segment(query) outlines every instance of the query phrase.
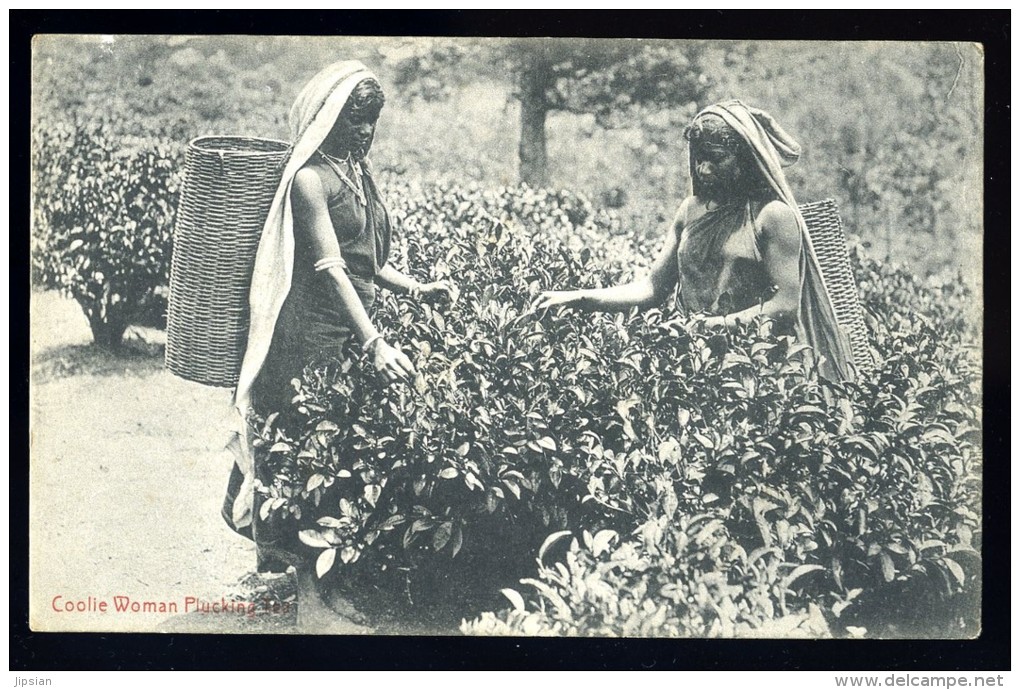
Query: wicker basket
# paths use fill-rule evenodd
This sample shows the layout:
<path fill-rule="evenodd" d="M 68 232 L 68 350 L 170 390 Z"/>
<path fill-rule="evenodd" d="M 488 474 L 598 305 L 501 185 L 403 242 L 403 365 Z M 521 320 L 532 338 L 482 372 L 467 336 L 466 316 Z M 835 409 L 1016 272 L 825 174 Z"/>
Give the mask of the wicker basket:
<path fill-rule="evenodd" d="M 167 331 L 166 364 L 171 372 L 187 380 L 213 386 L 232 387 L 236 384 L 247 336 L 249 318 L 248 299 L 255 256 L 263 227 L 291 147 L 284 141 L 234 136 L 206 136 L 192 140 L 186 153 L 184 185 L 177 213 L 171 269 Z"/>
<path fill-rule="evenodd" d="M 833 305 L 837 321 L 843 328 L 848 336 L 855 365 L 860 370 L 866 371 L 874 367 L 868 344 L 867 332 L 855 280 L 852 271 L 841 219 L 835 201 L 830 198 L 822 201 L 801 205 L 799 208 L 807 226 L 821 269 L 828 294 Z"/>

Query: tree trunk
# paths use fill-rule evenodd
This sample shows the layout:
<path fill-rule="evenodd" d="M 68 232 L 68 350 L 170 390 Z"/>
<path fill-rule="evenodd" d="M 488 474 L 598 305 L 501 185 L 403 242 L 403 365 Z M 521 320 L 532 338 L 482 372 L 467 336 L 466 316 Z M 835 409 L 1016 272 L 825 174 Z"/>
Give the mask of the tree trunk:
<path fill-rule="evenodd" d="M 532 56 L 521 66 L 519 99 L 521 108 L 520 116 L 519 167 L 520 180 L 533 187 L 544 187 L 548 181 L 545 124 L 548 110 L 546 91 L 552 77 L 548 63 L 536 56 Z"/>
<path fill-rule="evenodd" d="M 96 344 L 105 349 L 112 350 L 116 350 L 120 348 L 127 325 L 126 320 L 118 318 L 103 320 L 97 316 L 90 321 L 90 325 L 94 340 Z"/>

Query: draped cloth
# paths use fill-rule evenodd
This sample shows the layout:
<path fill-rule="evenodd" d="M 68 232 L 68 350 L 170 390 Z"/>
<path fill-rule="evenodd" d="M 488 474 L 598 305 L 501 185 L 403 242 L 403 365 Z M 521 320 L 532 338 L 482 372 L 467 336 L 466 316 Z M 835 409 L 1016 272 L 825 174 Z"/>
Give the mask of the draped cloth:
<path fill-rule="evenodd" d="M 798 336 L 813 349 L 818 360 L 819 374 L 833 380 L 849 380 L 853 378 L 852 357 L 849 340 L 837 320 L 807 228 L 782 169 L 796 162 L 801 155 L 801 147 L 768 113 L 733 100 L 710 106 L 702 110 L 696 118 L 706 115 L 717 115 L 748 144 L 760 171 L 776 196 L 790 207 L 794 212 L 802 237 L 800 257 L 800 300 L 796 324 Z"/>
<path fill-rule="evenodd" d="M 763 252 L 759 245 L 759 231 L 755 220 L 763 205 L 761 201 L 744 200 L 722 205 L 693 220 L 685 219 L 682 232 L 678 238 L 677 261 L 681 287 L 679 295 L 687 312 L 702 312 L 717 316 L 734 313 L 759 305 L 773 294 L 773 283 L 763 262 Z"/>
<path fill-rule="evenodd" d="M 288 120 L 293 146 L 265 223 L 256 255 L 249 297 L 250 321 L 247 343 L 233 400 L 239 418 L 239 428 L 228 444 L 235 456 L 235 461 L 245 477 L 230 515 L 234 526 L 240 530 L 251 525 L 254 490 L 254 464 L 249 419 L 252 389 L 269 352 L 278 319 L 291 287 L 294 267 L 295 242 L 291 189 L 295 177 L 326 139 L 356 85 L 366 79 L 376 78 L 360 61 L 341 61 L 323 69 L 302 89 L 290 111 Z"/>

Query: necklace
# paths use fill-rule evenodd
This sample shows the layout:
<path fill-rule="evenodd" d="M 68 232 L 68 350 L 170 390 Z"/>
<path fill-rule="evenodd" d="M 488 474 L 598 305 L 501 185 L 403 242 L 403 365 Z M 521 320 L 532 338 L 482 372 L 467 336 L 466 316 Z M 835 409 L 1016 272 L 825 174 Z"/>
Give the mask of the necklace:
<path fill-rule="evenodd" d="M 361 183 L 362 171 L 360 164 L 356 161 L 352 160 L 349 153 L 346 159 L 341 159 L 330 155 L 319 149 L 318 152 L 322 158 L 326 161 L 338 176 L 353 192 L 362 206 L 367 206 L 367 200 L 365 192 Z M 351 167 L 354 181 L 344 172 L 343 167 L 344 162 Z"/>
<path fill-rule="evenodd" d="M 736 203 L 734 199 L 724 198 L 723 200 L 707 199 L 705 202 L 705 212 L 713 212 L 725 207 L 733 206 Z"/>

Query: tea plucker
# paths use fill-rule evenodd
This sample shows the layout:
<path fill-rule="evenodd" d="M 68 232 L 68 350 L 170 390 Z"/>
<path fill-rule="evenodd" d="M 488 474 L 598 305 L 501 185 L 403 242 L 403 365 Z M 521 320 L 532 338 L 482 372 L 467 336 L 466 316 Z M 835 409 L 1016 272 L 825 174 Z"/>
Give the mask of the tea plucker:
<path fill-rule="evenodd" d="M 259 515 L 255 479 L 267 484 L 263 450 L 254 448 L 247 420 L 253 410 L 260 419 L 279 412 L 278 423 L 286 424 L 294 391 L 291 382 L 312 362 L 341 358 L 352 337 L 367 351 L 383 382 L 398 381 L 413 373 L 413 365 L 397 345 L 386 341 L 371 321 L 377 286 L 426 298 L 449 297 L 455 286 L 446 281 L 421 283 L 390 264 L 391 223 L 367 159 L 385 97 L 376 77 L 359 61 L 343 61 L 323 69 L 301 91 L 289 114 L 293 147 L 268 216 L 258 248 L 249 300 L 251 315 L 249 334 L 234 401 L 245 422 L 236 444 L 237 458 L 224 507 L 224 516 L 235 530 L 254 538 L 260 558 L 260 570 L 269 569 L 271 559 L 279 570 L 289 561 L 297 569 L 299 589 L 298 613 L 303 624 L 319 624 L 331 615 L 319 595 L 318 582 L 309 560 L 314 554 L 298 542 L 296 521 L 265 522 Z"/>
<path fill-rule="evenodd" d="M 808 232 L 782 168 L 798 161 L 801 147 L 768 113 L 734 100 L 710 106 L 701 111 L 686 129 L 692 192 L 681 204 L 666 234 L 664 245 L 648 274 L 630 283 L 598 289 L 543 292 L 533 305 L 539 310 L 559 305 L 594 310 L 622 310 L 659 305 L 677 288 L 680 303 L 686 311 L 709 326 L 733 326 L 761 315 L 772 318 L 780 331 L 793 334 L 813 348 L 821 374 L 833 380 L 849 380 L 853 375 L 850 345 L 836 318 Z"/>

